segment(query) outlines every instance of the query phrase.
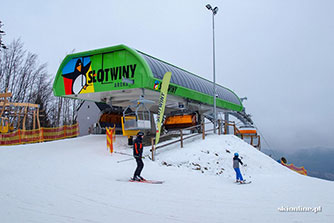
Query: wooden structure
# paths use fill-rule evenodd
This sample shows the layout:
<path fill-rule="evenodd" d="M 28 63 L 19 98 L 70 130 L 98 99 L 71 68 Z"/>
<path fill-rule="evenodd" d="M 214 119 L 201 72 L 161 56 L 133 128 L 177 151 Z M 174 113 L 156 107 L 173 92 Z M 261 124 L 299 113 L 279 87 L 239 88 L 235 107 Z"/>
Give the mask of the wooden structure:
<path fill-rule="evenodd" d="M 202 119 L 202 123 L 198 125 L 197 125 L 182 129 L 179 129 L 180 135 L 180 139 L 177 139 L 168 143 L 161 145 L 155 146 L 155 137 L 151 138 L 151 146 L 152 144 L 151 153 L 151 157 L 154 162 L 155 158 L 155 154 L 156 150 L 178 142 L 180 142 L 180 145 L 182 149 L 184 140 L 197 136 L 201 135 L 203 140 L 205 139 L 206 132 L 207 133 L 215 130 L 213 129 L 205 129 L 205 124 L 209 124 L 204 122 Z M 183 131 L 185 131 L 198 130 L 199 127 L 200 129 L 201 130 L 196 133 L 191 134 L 187 136 L 186 137 Z M 161 136 L 160 135 L 160 139 L 168 136 L 170 134 L 166 134 Z M 217 123 L 220 125 L 221 121 Z M 218 126 L 218 130 L 220 129 L 220 126 Z M 220 131 L 218 131 L 219 135 L 220 135 Z"/>
<path fill-rule="evenodd" d="M 232 122 L 224 121 L 224 134 L 227 134 L 227 128 L 230 126 L 234 127 L 233 128 L 234 134 L 244 140 L 247 138 L 251 139 L 250 140 L 249 144 L 258 149 L 259 151 L 261 148 L 261 138 L 259 134 L 258 136 L 256 129 L 252 127 L 253 128 L 243 128 L 245 129 L 240 128 L 240 129 L 236 126 L 235 122 Z"/>
<path fill-rule="evenodd" d="M 151 153 L 151 157 L 154 162 L 155 158 L 155 154 L 156 150 L 170 145 L 173 144 L 180 142 L 180 147 L 183 148 L 183 146 L 184 140 L 197 136 L 202 135 L 202 139 L 204 140 L 207 133 L 215 130 L 213 129 L 205 129 L 205 124 L 209 124 L 208 123 L 204 123 L 203 119 L 201 124 L 182 129 L 179 129 L 180 134 L 180 138 L 177 139 L 169 142 L 162 145 L 155 145 L 155 137 L 151 137 L 151 146 L 152 144 Z M 234 134 L 244 140 L 245 138 L 249 138 L 251 139 L 250 144 L 251 145 L 259 150 L 261 145 L 260 142 L 260 135 L 258 135 L 256 131 L 254 135 L 254 129 L 243 129 L 246 130 L 242 132 L 237 128 L 236 123 L 223 120 L 218 120 L 218 126 L 216 127 L 218 131 L 218 135 L 225 134 L 227 134 L 227 130 L 228 126 L 232 126 L 234 130 Z M 199 127 L 199 129 L 198 133 L 188 134 L 190 135 L 185 135 L 185 131 L 190 131 L 195 129 L 198 130 Z M 171 134 L 167 134 L 160 136 L 160 139 L 166 137 L 167 137 Z M 222 130 L 224 126 L 224 131 L 222 131 Z M 254 142 L 257 141 L 257 143 Z"/>
<path fill-rule="evenodd" d="M 12 97 L 12 93 L 6 91 L 5 93 L 0 93 L 0 117 L 1 121 L 4 120 L 8 120 L 6 125 L 10 125 L 6 132 L 15 130 L 14 129 L 14 121 L 16 118 L 16 129 L 19 129 L 26 130 L 26 122 L 32 118 L 32 129 L 41 129 L 39 115 L 40 117 L 39 110 L 39 106 L 38 104 L 26 103 L 17 103 L 9 102 L 8 98 Z M 5 128 L 1 128 L 5 130 L 7 129 Z"/>

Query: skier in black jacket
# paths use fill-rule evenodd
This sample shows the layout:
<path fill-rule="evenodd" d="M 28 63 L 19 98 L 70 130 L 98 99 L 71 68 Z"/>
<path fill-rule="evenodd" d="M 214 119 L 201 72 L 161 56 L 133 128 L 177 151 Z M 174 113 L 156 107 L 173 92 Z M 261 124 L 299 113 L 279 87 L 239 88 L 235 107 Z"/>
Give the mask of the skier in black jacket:
<path fill-rule="evenodd" d="M 144 166 L 144 164 L 142 160 L 143 146 L 142 142 L 144 135 L 144 133 L 142 132 L 138 132 L 137 135 L 136 139 L 134 141 L 133 148 L 133 152 L 134 158 L 135 158 L 137 163 L 137 167 L 134 173 L 134 178 L 133 176 L 132 180 L 137 181 L 145 180 L 144 178 L 140 176 L 142 170 Z"/>

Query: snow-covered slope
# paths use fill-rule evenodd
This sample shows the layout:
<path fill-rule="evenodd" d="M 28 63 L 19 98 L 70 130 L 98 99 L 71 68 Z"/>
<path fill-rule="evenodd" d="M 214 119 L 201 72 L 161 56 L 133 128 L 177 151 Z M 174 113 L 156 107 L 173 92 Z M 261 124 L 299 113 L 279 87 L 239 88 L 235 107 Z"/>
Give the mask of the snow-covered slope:
<path fill-rule="evenodd" d="M 169 166 L 184 167 L 195 170 L 198 170 L 202 173 L 213 175 L 220 175 L 235 179 L 235 172 L 232 166 L 232 160 L 235 152 L 239 153 L 241 159 L 245 165 L 242 172 L 245 173 L 248 179 L 254 174 L 272 174 L 276 171 L 276 174 L 288 174 L 292 172 L 275 162 L 269 157 L 243 141 L 237 137 L 232 135 L 226 136 L 216 136 L 210 135 L 206 140 L 196 139 L 190 145 L 188 141 L 185 149 L 180 149 L 179 145 L 171 147 L 167 150 L 157 151 L 162 155 L 158 155 L 158 160 L 165 165 Z"/>
<path fill-rule="evenodd" d="M 114 146 L 117 153 L 111 155 L 107 152 L 105 136 L 89 136 L 46 143 L 6 147 L 0 147 L 0 214 L 1 222 L 166 222 L 316 222 L 334 222 L 334 207 L 333 182 L 303 176 L 289 170 L 234 136 L 211 136 L 203 141 L 200 137 L 191 141 L 186 141 L 182 149 L 177 145 L 172 145 L 157 152 L 157 159 L 154 163 L 148 159 L 144 159 L 145 166 L 142 174 L 145 178 L 166 181 L 161 185 L 153 185 L 117 181 L 131 177 L 136 165 L 134 160 L 117 162 L 131 158 L 131 148 L 126 145 L 127 139 L 119 136 Z M 232 168 L 233 152 L 238 152 L 247 166 L 240 169 L 247 180 L 252 180 L 252 184 L 240 185 L 234 183 L 235 174 Z M 321 212 L 279 212 L 280 207 L 321 207 Z M 149 154 L 148 146 L 145 153 Z"/>

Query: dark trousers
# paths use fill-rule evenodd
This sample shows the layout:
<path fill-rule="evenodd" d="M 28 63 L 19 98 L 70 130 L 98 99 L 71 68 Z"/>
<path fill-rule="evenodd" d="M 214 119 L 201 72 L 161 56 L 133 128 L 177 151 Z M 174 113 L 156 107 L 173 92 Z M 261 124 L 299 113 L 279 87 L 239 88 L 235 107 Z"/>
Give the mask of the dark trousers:
<path fill-rule="evenodd" d="M 134 177 L 139 176 L 140 176 L 142 170 L 144 166 L 144 164 L 141 157 L 135 157 L 137 163 L 137 167 L 134 174 Z"/>

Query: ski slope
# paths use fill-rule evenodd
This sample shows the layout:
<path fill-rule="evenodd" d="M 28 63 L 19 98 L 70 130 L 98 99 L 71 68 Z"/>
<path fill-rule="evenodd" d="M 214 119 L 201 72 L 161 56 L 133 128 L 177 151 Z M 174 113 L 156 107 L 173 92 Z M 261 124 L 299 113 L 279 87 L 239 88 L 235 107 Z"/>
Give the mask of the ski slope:
<path fill-rule="evenodd" d="M 153 162 L 147 158 L 143 160 L 145 164 L 142 175 L 148 179 L 157 180 L 164 180 L 165 184 L 155 185 L 118 181 L 132 176 L 136 165 L 134 160 L 118 162 L 131 158 L 132 151 L 124 137 L 118 136 L 114 145 L 116 153 L 112 154 L 107 152 L 105 135 L 88 136 L 45 143 L 5 147 L 0 147 L 0 218 L 2 223 L 31 222 L 51 223 L 66 222 L 155 222 L 258 222 L 334 222 L 334 182 L 303 176 L 289 170 L 234 136 L 208 136 L 205 141 L 199 137 L 184 143 L 182 150 L 178 144 L 157 151 L 157 160 Z M 245 185 L 234 184 L 235 175 L 232 165 L 233 152 L 238 152 L 247 166 L 241 168 L 242 175 L 253 183 Z M 283 207 L 310 207 L 319 212 L 282 212 L 277 209 Z M 149 147 L 145 147 L 145 153 L 149 154 Z"/>

